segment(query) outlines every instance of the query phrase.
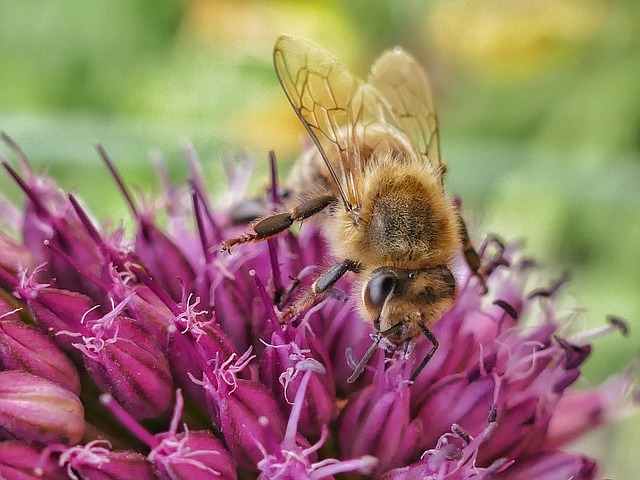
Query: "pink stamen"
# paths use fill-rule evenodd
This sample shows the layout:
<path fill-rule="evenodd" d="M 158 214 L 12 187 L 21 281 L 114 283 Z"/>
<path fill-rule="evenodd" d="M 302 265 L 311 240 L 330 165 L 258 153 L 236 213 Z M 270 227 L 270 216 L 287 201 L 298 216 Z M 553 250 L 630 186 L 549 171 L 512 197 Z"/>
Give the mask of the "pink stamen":
<path fill-rule="evenodd" d="M 99 396 L 100 403 L 106 407 L 125 428 L 151 449 L 156 448 L 161 441 L 149 432 L 139 423 L 120 405 L 115 401 L 111 395 L 106 393 Z"/>

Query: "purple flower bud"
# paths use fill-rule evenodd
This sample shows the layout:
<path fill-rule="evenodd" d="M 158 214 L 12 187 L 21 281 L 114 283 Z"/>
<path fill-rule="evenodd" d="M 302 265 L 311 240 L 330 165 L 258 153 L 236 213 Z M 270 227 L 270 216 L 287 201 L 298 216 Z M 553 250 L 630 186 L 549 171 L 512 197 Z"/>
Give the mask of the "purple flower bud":
<path fill-rule="evenodd" d="M 499 459 L 485 467 L 478 465 L 477 458 L 478 450 L 492 435 L 495 424 L 490 423 L 478 437 L 474 438 L 456 424 L 452 425 L 451 430 L 440 437 L 435 448 L 425 451 L 418 462 L 388 471 L 381 478 L 385 480 L 416 480 L 420 479 L 441 480 L 491 479 L 495 474 L 508 468 L 510 462 L 506 459 Z"/>
<path fill-rule="evenodd" d="M 246 469 L 255 470 L 257 464 L 263 457 L 259 446 L 272 440 L 265 438 L 265 424 L 268 424 L 269 435 L 279 442 L 284 437 L 285 427 L 285 420 L 275 399 L 262 383 L 237 378 L 237 373 L 247 366 L 252 359 L 249 350 L 236 361 L 234 354 L 223 363 L 219 364 L 204 378 L 202 383 L 206 391 L 210 414 L 213 423 L 219 430 L 236 463 Z"/>
<path fill-rule="evenodd" d="M 148 458 L 162 476 L 169 480 L 201 479 L 206 480 L 237 480 L 236 468 L 231 456 L 220 441 L 208 431 L 188 431 L 180 434 L 168 435 L 153 449 Z"/>
<path fill-rule="evenodd" d="M 418 442 L 422 432 L 422 423 L 418 420 L 412 420 L 409 409 L 410 392 L 408 383 L 404 378 L 403 372 L 398 367 L 403 365 L 398 364 L 384 372 L 381 367 L 376 373 L 374 384 L 368 386 L 349 399 L 338 420 L 338 434 L 340 449 L 343 456 L 348 457 L 371 455 L 379 460 L 373 475 L 377 476 L 386 470 L 400 466 L 415 455 L 418 450 Z"/>
<path fill-rule="evenodd" d="M 84 363 L 92 379 L 101 390 L 112 393 L 117 400 L 135 417 L 140 419 L 156 417 L 166 412 L 169 407 L 173 393 L 172 378 L 167 360 L 151 335 L 135 320 L 119 315 L 127 301 L 120 303 L 114 310 L 100 319 L 88 322 L 83 330 L 81 341 L 73 345 L 83 353 Z"/>
<path fill-rule="evenodd" d="M 17 371 L 0 372 L 0 437 L 7 439 L 13 439 L 40 444 L 58 443 L 69 444 L 74 444 L 81 440 L 84 430 L 84 409 L 78 397 L 73 393 L 58 385 L 29 373 Z"/>
<path fill-rule="evenodd" d="M 156 342 L 161 349 L 166 349 L 168 330 L 173 322 L 173 315 L 170 309 L 153 293 L 149 287 L 139 284 L 131 286 L 121 280 L 116 272 L 112 272 L 112 282 L 110 292 L 110 296 L 117 302 L 122 302 L 129 299 L 124 310 L 126 316 L 136 319 L 153 337 Z"/>
<path fill-rule="evenodd" d="M 206 310 L 198 311 L 197 307 L 199 299 L 192 303 L 187 299 L 182 302 L 169 330 L 168 358 L 173 368 L 174 377 L 178 383 L 188 394 L 192 398 L 202 405 L 206 405 L 205 393 L 200 384 L 194 383 L 193 378 L 202 378 L 203 374 L 202 366 L 211 358 L 228 358 L 236 353 L 235 347 L 217 323 L 205 319 Z"/>
<path fill-rule="evenodd" d="M 271 337 L 271 343 L 267 345 L 260 362 L 260 378 L 275 395 L 285 416 L 291 411 L 293 400 L 301 384 L 304 371 L 315 368 L 318 374 L 311 377 L 306 392 L 297 429 L 306 437 L 315 438 L 319 437 L 324 427 L 334 416 L 335 383 L 331 371 L 323 365 L 330 365 L 325 347 L 310 334 L 305 326 L 297 328 L 289 327 L 277 329 Z"/>
<path fill-rule="evenodd" d="M 177 301 L 182 297 L 183 288 L 192 292 L 195 280 L 195 273 L 184 254 L 170 238 L 156 227 L 151 220 L 145 217 L 138 217 L 138 230 L 136 235 L 135 250 L 140 259 L 153 278 L 162 285 L 173 299 Z"/>
<path fill-rule="evenodd" d="M 66 467 L 69 478 L 80 478 L 89 480 L 126 480 L 130 479 L 143 480 L 153 480 L 157 478 L 152 469 L 151 465 L 142 454 L 132 451 L 111 451 L 109 442 L 102 440 L 95 440 L 84 446 L 77 446 L 67 449 L 60 454 L 59 465 Z"/>
<path fill-rule="evenodd" d="M 328 435 L 328 426 L 323 426 L 322 433 L 319 441 L 314 445 L 309 445 L 307 441 L 297 433 L 300 414 L 304 405 L 307 392 L 312 376 L 317 376 L 317 365 L 313 365 L 314 361 L 307 361 L 306 365 L 312 368 L 306 369 L 301 368 L 302 377 L 290 414 L 284 439 L 279 444 L 268 430 L 268 423 L 264 423 L 266 443 L 260 445 L 265 457 L 257 465 L 260 471 L 260 479 L 269 479 L 288 478 L 294 480 L 299 480 L 329 478 L 336 474 L 355 471 L 365 475 L 371 474 L 375 468 L 378 462 L 376 458 L 368 455 L 348 460 L 327 459 L 322 462 L 316 462 L 316 453 L 326 442 Z"/>
<path fill-rule="evenodd" d="M 429 389 L 415 415 L 426 427 L 420 443 L 423 448 L 429 448 L 434 445 L 439 437 L 449 431 L 452 424 L 456 424 L 473 435 L 477 435 L 486 427 L 487 419 L 492 409 L 495 387 L 495 379 L 489 375 L 470 379 L 465 376 L 459 375 L 444 378 Z"/>
<path fill-rule="evenodd" d="M 581 455 L 556 451 L 552 452 L 541 452 L 519 463 L 515 464 L 504 471 L 494 476 L 495 480 L 516 480 L 551 479 L 591 480 L 596 477 L 597 469 L 594 461 Z"/>
<path fill-rule="evenodd" d="M 262 278 L 267 275 L 268 261 L 264 252 L 262 257 L 258 257 L 259 249 L 254 245 L 250 245 L 243 252 L 242 256 L 224 255 L 213 263 L 213 268 L 217 269 L 217 274 L 211 286 L 214 307 L 217 319 L 221 327 L 239 351 L 245 351 L 259 342 L 261 336 L 267 322 L 267 317 L 264 313 L 264 305 L 261 301 L 257 306 L 256 290 L 254 276 Z"/>
<path fill-rule="evenodd" d="M 34 279 L 43 267 L 39 267 L 28 277 L 23 272 L 20 287 L 16 289 L 17 296 L 26 301 L 29 308 L 37 324 L 44 330 L 53 335 L 54 342 L 67 353 L 77 360 L 81 360 L 81 357 L 73 346 L 74 338 L 68 335 L 61 334 L 65 332 L 77 333 L 83 329 L 83 322 L 100 318 L 101 315 L 92 299 L 81 293 L 54 288 L 47 284 L 40 284 Z"/>
<path fill-rule="evenodd" d="M 0 370 L 22 370 L 52 381 L 78 395 L 80 394 L 80 384 L 77 370 L 69 358 L 60 351 L 49 337 L 19 321 L 9 321 L 2 319 L 0 323 Z"/>
<path fill-rule="evenodd" d="M 191 432 L 185 427 L 184 433 L 177 433 L 184 405 L 184 401 L 180 390 L 177 390 L 175 407 L 169 430 L 165 432 L 153 435 L 146 430 L 124 409 L 107 394 L 103 394 L 100 398 L 101 402 L 115 415 L 125 428 L 151 449 L 147 459 L 164 479 L 173 480 L 182 480 L 192 478 L 218 480 L 236 480 L 236 469 L 230 454 L 219 441 L 209 431 L 199 431 Z"/>
<path fill-rule="evenodd" d="M 44 455 L 32 445 L 15 441 L 5 441 L 0 443 L 0 478 L 8 480 L 68 480 L 68 477 L 62 467 L 58 466 L 57 461 L 49 456 Z"/>

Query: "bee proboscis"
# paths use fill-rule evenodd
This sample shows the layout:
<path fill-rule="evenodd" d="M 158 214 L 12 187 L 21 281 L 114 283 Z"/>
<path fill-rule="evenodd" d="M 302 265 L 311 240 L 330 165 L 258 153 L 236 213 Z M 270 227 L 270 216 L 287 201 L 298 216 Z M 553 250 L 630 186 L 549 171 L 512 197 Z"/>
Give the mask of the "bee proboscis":
<path fill-rule="evenodd" d="M 325 293 L 347 272 L 354 274 L 360 314 L 376 329 L 374 342 L 357 366 L 349 381 L 355 381 L 380 343 L 385 347 L 410 352 L 417 336 L 424 334 L 433 346 L 412 375 L 413 381 L 440 345 L 428 328 L 451 308 L 456 298 L 456 283 L 450 267 L 461 248 L 473 272 L 479 275 L 480 261 L 468 238 L 465 226 L 453 201 L 445 193 L 443 179 L 446 169 L 440 155 L 437 118 L 428 79 L 415 58 L 399 47 L 383 52 L 374 63 L 366 81 L 360 80 L 323 49 L 308 41 L 281 36 L 274 46 L 274 65 L 282 87 L 295 111 L 317 148 L 304 154 L 292 169 L 289 183 L 300 202 L 288 211 L 267 216 L 255 222 L 250 232 L 223 243 L 223 251 L 237 244 L 265 239 L 283 232 L 294 223 L 320 213 L 323 231 L 338 262 L 318 277 L 307 294 L 283 311 L 282 318 L 286 319 L 303 310 Z"/>

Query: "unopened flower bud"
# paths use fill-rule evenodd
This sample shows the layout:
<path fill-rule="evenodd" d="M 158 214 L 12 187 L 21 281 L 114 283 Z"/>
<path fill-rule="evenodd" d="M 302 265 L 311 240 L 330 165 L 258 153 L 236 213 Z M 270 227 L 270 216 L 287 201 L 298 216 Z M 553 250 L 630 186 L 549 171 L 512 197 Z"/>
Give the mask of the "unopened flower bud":
<path fill-rule="evenodd" d="M 252 358 L 249 350 L 235 362 L 235 355 L 216 367 L 211 375 L 215 378 L 206 377 L 202 383 L 206 391 L 210 414 L 213 423 L 220 431 L 236 463 L 243 467 L 253 471 L 263 456 L 259 446 L 271 441 L 281 441 L 284 436 L 286 422 L 278 404 L 273 396 L 263 384 L 255 381 L 238 378 L 237 373 L 243 369 Z M 269 438 L 265 438 L 265 422 L 268 426 Z"/>
<path fill-rule="evenodd" d="M 196 276 L 192 267 L 184 254 L 172 240 L 163 232 L 159 230 L 146 214 L 138 214 L 138 230 L 136 234 L 135 250 L 142 263 L 156 282 L 160 283 L 173 299 L 178 301 L 182 298 L 183 289 L 192 292 Z"/>
<path fill-rule="evenodd" d="M 80 383 L 76 368 L 69 358 L 61 352 L 51 339 L 39 331 L 19 321 L 12 321 L 0 320 L 0 370 L 20 370 L 29 372 L 58 384 L 76 394 L 80 395 Z"/>
<path fill-rule="evenodd" d="M 172 322 L 173 314 L 145 285 L 135 285 L 135 287 L 130 287 L 125 289 L 121 289 L 115 297 L 116 300 L 121 302 L 129 299 L 125 309 L 126 316 L 136 319 L 152 336 L 161 349 L 166 349 L 167 339 L 167 332 Z"/>
<path fill-rule="evenodd" d="M 91 337 L 83 335 L 83 342 L 76 345 L 84 353 L 84 363 L 93 380 L 101 390 L 112 393 L 117 400 L 136 418 L 141 419 L 156 417 L 166 412 L 169 407 L 174 390 L 170 369 L 166 358 L 148 331 L 132 318 L 117 316 L 94 324 Z"/>
<path fill-rule="evenodd" d="M 148 456 L 149 460 L 163 477 L 172 480 L 184 480 L 197 478 L 199 480 L 237 480 L 236 467 L 232 458 L 221 442 L 208 431 L 188 431 L 163 438 L 159 444 Z"/>
<path fill-rule="evenodd" d="M 62 467 L 60 467 L 55 459 L 48 456 L 44 456 L 40 450 L 29 444 L 16 441 L 5 441 L 0 443 L 0 477 L 4 480 L 68 480 L 68 476 Z"/>
<path fill-rule="evenodd" d="M 377 476 L 386 470 L 400 466 L 418 451 L 418 440 L 422 430 L 421 421 L 411 419 L 409 408 L 410 392 L 409 387 L 397 368 L 391 368 L 385 372 L 380 368 L 376 373 L 375 382 L 356 394 L 348 403 L 338 419 L 340 448 L 344 457 L 360 456 L 365 454 L 374 456 L 379 460 L 373 476 Z"/>
<path fill-rule="evenodd" d="M 153 480 L 157 478 L 152 469 L 151 465 L 142 454 L 132 451 L 112 451 L 108 442 L 101 440 L 96 440 L 84 446 L 71 447 L 60 454 L 59 465 L 64 466 L 68 472 L 72 472 L 80 478 L 94 480 Z"/>
<path fill-rule="evenodd" d="M 17 371 L 0 372 L 0 437 L 41 444 L 60 443 L 73 445 L 81 440 L 84 430 L 84 409 L 78 397 L 70 391 L 54 383 L 29 373 Z"/>
<path fill-rule="evenodd" d="M 333 418 L 334 412 L 335 385 L 327 353 L 324 347 L 303 327 L 297 328 L 288 327 L 286 331 L 276 330 L 271 337 L 271 343 L 267 345 L 260 363 L 260 378 L 273 392 L 281 407 L 284 414 L 288 416 L 306 369 L 318 373 L 310 378 L 298 423 L 298 429 L 305 437 L 318 438 L 323 428 Z M 324 365 L 329 365 L 328 370 Z"/>
<path fill-rule="evenodd" d="M 595 478 L 597 471 L 596 463 L 592 460 L 582 455 L 568 453 L 557 451 L 541 452 L 527 459 L 512 466 L 507 470 L 494 476 L 495 480 L 512 480 L 553 479 L 590 480 Z"/>
<path fill-rule="evenodd" d="M 101 314 L 93 300 L 86 295 L 76 292 L 54 288 L 46 284 L 38 284 L 35 280 L 38 270 L 27 278 L 23 275 L 21 285 L 16 291 L 20 298 L 25 300 L 36 322 L 42 329 L 51 334 L 54 341 L 57 345 L 76 360 L 81 360 L 81 357 L 73 346 L 76 340 L 71 336 L 62 334 L 62 332 L 76 333 L 82 330 L 84 321 L 100 318 Z"/>

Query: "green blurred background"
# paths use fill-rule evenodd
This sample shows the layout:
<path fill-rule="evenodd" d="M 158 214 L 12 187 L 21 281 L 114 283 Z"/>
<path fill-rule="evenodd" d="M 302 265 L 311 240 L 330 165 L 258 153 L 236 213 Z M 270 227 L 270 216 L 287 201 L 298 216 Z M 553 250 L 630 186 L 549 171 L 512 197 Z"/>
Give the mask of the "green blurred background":
<path fill-rule="evenodd" d="M 585 309 L 575 320 L 578 330 L 603 324 L 607 313 L 627 318 L 633 330 L 627 339 L 615 334 L 595 342 L 595 352 L 586 367 L 582 386 L 598 383 L 627 364 L 640 346 L 640 26 L 640 3 L 635 0 L 619 1 L 573 0 L 505 1 L 412 0 L 315 2 L 272 1 L 32 0 L 20 2 L 0 0 L 0 128 L 18 141 L 38 170 L 47 169 L 65 189 L 77 189 L 98 217 L 122 218 L 129 215 L 92 146 L 101 141 L 128 181 L 148 190 L 155 186 L 149 151 L 161 151 L 176 179 L 184 172 L 180 144 L 187 138 L 195 145 L 212 185 L 222 180 L 221 158 L 248 152 L 258 160 L 257 187 L 265 177 L 267 152 L 274 148 L 283 165 L 289 165 L 298 152 L 303 132 L 281 92 L 271 65 L 271 46 L 281 32 L 317 41 L 354 71 L 365 75 L 372 60 L 385 48 L 401 43 L 423 61 L 434 87 L 440 118 L 442 152 L 449 163 L 448 190 L 463 197 L 467 221 L 479 235 L 493 231 L 510 240 L 525 239 L 527 252 L 549 268 L 551 279 L 570 269 L 568 308 Z M 640 417 L 637 412 L 611 428 L 601 429 L 582 446 L 605 463 L 602 474 L 621 479 L 640 476 L 640 460 L 634 450 L 640 442 Z M 2 175 L 0 192 L 20 204 L 21 193 Z M 14 156 L 1 144 L 0 153 L 14 162 Z"/>

